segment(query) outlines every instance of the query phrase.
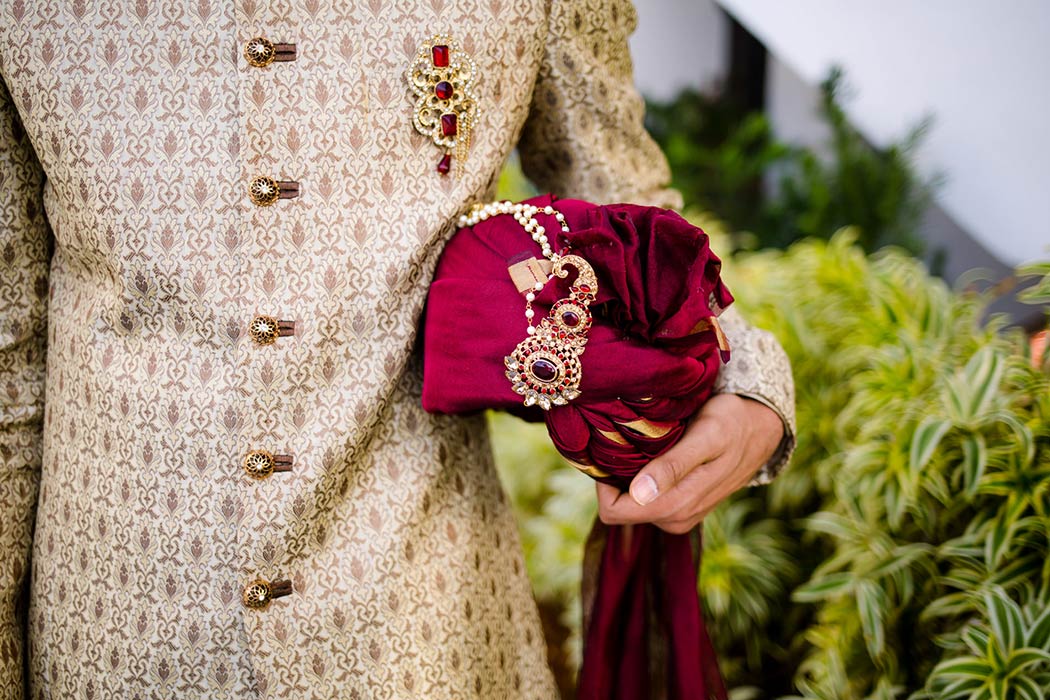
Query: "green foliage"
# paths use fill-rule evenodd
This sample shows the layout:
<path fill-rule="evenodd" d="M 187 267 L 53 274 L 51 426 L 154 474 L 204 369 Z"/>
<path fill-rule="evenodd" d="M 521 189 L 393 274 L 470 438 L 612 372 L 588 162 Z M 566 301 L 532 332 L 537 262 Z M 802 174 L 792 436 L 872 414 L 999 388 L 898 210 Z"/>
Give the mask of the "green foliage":
<path fill-rule="evenodd" d="M 761 178 L 772 167 L 797 157 L 797 152 L 774 138 L 768 121 L 762 113 L 742 114 L 725 100 L 692 90 L 685 90 L 670 103 L 647 103 L 646 126 L 667 157 L 673 174 L 673 184 L 682 194 L 687 208 L 698 208 L 715 213 L 730 223 L 736 231 L 760 231 L 764 217 Z"/>
<path fill-rule="evenodd" d="M 895 248 L 868 255 L 856 244 L 857 231 L 844 231 L 826 241 L 810 239 L 783 251 L 741 254 L 726 261 L 725 273 L 743 311 L 755 324 L 772 330 L 792 358 L 798 397 L 798 448 L 792 464 L 770 486 L 737 493 L 707 518 L 700 588 L 725 675 L 743 697 L 836 700 L 1042 698 L 1050 679 L 1050 374 L 1032 366 L 1024 338 L 995 318 L 984 324 L 985 298 L 952 292 L 914 260 Z M 564 621 L 574 624 L 580 551 L 593 507 L 593 488 L 587 478 L 560 466 L 539 428 L 527 440 L 544 458 L 523 457 L 503 469 L 520 516 L 531 569 L 541 601 L 560 601 Z M 522 443 L 510 424 L 499 424 L 500 451 Z"/>
<path fill-rule="evenodd" d="M 763 113 L 741 114 L 724 100 L 687 90 L 672 102 L 648 104 L 647 126 L 667 155 L 674 174 L 674 185 L 682 192 L 687 205 L 715 212 L 735 230 L 753 234 L 759 247 L 784 247 L 804 237 L 830 238 L 840 227 L 851 226 L 857 228 L 856 242 L 869 252 L 886 245 L 897 245 L 918 254 L 923 244 L 914 234 L 934 184 L 918 176 L 911 160 L 928 125 L 922 123 L 899 141 L 882 150 L 871 147 L 849 123 L 840 105 L 842 75 L 835 69 L 822 84 L 820 114 L 830 133 L 827 157 L 810 148 L 792 147 L 777 141 Z M 777 186 L 764 191 L 762 178 L 779 173 Z"/>
<path fill-rule="evenodd" d="M 838 700 L 909 697 L 952 698 L 937 679 L 949 672 L 936 664 L 968 654 L 967 629 L 1005 629 L 989 611 L 992 601 L 1009 600 L 1033 622 L 1046 610 L 1050 576 L 1050 378 L 1030 365 L 1021 334 L 1004 330 L 999 318 L 981 326 L 985 299 L 952 293 L 914 260 L 894 249 L 868 257 L 855 244 L 856 231 L 847 231 L 826 243 L 810 239 L 786 251 L 747 255 L 729 266 L 729 282 L 746 314 L 755 324 L 773 330 L 791 355 L 798 394 L 799 448 L 793 463 L 762 495 L 764 515 L 782 520 L 794 546 L 788 550 L 805 573 L 785 600 L 770 604 L 801 624 L 766 626 L 763 635 L 786 654 L 772 654 L 750 672 L 760 677 L 793 675 L 793 689 L 763 685 L 768 697 L 795 691 L 799 697 Z M 975 687 L 989 687 L 989 697 L 1025 697 L 1026 679 L 1002 685 L 1000 678 L 1040 679 L 1050 668 L 1012 637 L 994 648 L 1003 655 Z"/>

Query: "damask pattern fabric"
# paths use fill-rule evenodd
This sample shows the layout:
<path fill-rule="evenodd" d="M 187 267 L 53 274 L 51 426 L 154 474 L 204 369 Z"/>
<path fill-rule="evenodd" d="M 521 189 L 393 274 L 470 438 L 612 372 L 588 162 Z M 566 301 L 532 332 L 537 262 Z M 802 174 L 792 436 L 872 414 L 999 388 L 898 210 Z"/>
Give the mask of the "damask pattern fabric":
<path fill-rule="evenodd" d="M 501 164 L 524 133 L 525 162 L 541 186 L 565 196 L 672 203 L 665 163 L 643 132 L 625 51 L 634 16 L 627 2 L 312 0 L 100 0 L 0 0 L 0 509 L 0 688 L 4 697 L 61 698 L 551 698 L 555 691 L 511 513 L 492 466 L 483 418 L 430 417 L 421 410 L 416 329 L 431 273 L 456 217 L 474 201 L 491 198 Z M 450 32 L 477 61 L 480 116 L 463 177 L 443 177 L 433 170 L 439 153 L 409 122 L 413 100 L 402 76 L 421 39 Z M 769 397 L 783 417 L 790 378 L 775 352 L 760 356 L 738 341 L 733 356 L 771 371 L 752 386 L 742 374 L 730 389 Z M 242 57 L 243 43 L 256 36 L 297 45 L 296 60 L 255 68 Z M 299 183 L 301 196 L 258 208 L 248 199 L 248 183 L 258 175 Z M 241 605 L 241 588 L 256 578 L 292 580 L 293 593 L 255 611 Z M 293 469 L 253 481 L 240 468 L 249 449 L 292 455 Z M 260 347 L 247 334 L 249 323 L 260 314 L 294 322 L 294 334 Z M 14 607 L 27 572 L 31 574 L 27 650 Z M 568 72 L 565 59 L 617 55 L 620 63 L 581 62 Z"/>

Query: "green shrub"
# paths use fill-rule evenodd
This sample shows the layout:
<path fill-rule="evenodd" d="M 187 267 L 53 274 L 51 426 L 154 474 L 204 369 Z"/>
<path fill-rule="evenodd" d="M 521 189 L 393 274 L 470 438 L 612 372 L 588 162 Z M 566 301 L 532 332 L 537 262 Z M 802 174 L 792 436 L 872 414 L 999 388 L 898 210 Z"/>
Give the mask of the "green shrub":
<path fill-rule="evenodd" d="M 773 330 L 792 357 L 798 395 L 800 446 L 793 465 L 762 495 L 760 511 L 782 520 L 807 579 L 775 608 L 803 607 L 810 617 L 795 616 L 802 624 L 764 628 L 774 647 L 787 653 L 770 655 L 769 663 L 792 665 L 794 692 L 805 698 L 970 697 L 969 686 L 944 683 L 959 667 L 936 664 L 972 653 L 975 630 L 989 629 L 982 655 L 994 658 L 993 672 L 973 680 L 993 698 L 1023 697 L 1030 679 L 1043 684 L 1050 676 L 1050 642 L 1036 634 L 1040 648 L 1008 661 L 1018 638 L 1000 638 L 993 601 L 1022 607 L 1027 625 L 1046 611 L 1050 590 L 1050 383 L 1046 368 L 1033 368 L 1023 335 L 1004 329 L 1000 318 L 981 325 L 985 299 L 952 293 L 916 261 L 893 249 L 867 258 L 853 243 L 853 233 L 842 233 L 828 243 L 807 240 L 787 252 L 750 255 L 734 266 L 729 281 L 753 323 Z M 761 679 L 765 667 L 749 667 Z"/>
<path fill-rule="evenodd" d="M 922 253 L 923 243 L 915 234 L 937 180 L 920 177 L 911 161 L 928 125 L 924 121 L 888 148 L 874 149 L 850 124 L 841 107 L 842 73 L 834 69 L 821 86 L 820 116 L 830 134 L 826 156 L 810 148 L 780 143 L 763 113 L 743 113 L 723 98 L 686 90 L 669 103 L 648 102 L 646 124 L 672 164 L 673 184 L 682 192 L 686 205 L 714 212 L 735 231 L 747 232 L 753 243 L 745 247 L 783 247 L 805 237 L 829 238 L 843 226 L 855 226 L 857 243 L 870 252 L 886 245 L 898 245 L 914 253 Z M 778 186 L 766 189 L 762 180 L 773 174 Z"/>
<path fill-rule="evenodd" d="M 1042 698 L 1050 677 L 1050 366 L 1034 367 L 1023 337 L 995 317 L 983 324 L 984 298 L 954 293 L 906 254 L 890 248 L 868 257 L 856 243 L 856 232 L 846 231 L 828 241 L 807 240 L 782 251 L 743 254 L 726 262 L 725 273 L 741 308 L 754 324 L 773 330 L 792 358 L 798 397 L 798 448 L 792 464 L 768 487 L 740 491 L 707 518 L 700 588 L 725 675 L 740 697 L 973 699 Z M 558 464 L 540 428 L 522 439 L 519 426 L 500 416 L 495 437 L 502 470 L 518 512 L 538 598 L 574 626 L 582 541 L 594 509 L 590 480 Z M 537 450 L 535 458 L 519 452 L 525 444 Z M 511 464 L 505 455 L 512 448 L 519 451 Z"/>

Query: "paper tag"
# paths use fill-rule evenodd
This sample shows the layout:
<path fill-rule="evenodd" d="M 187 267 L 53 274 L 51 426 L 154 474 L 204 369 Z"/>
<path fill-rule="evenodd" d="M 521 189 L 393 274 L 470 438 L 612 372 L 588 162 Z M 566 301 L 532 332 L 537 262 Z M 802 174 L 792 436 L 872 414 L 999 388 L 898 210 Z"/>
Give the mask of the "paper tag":
<path fill-rule="evenodd" d="M 507 268 L 511 278 L 520 294 L 533 289 L 537 282 L 546 283 L 551 273 L 552 263 L 545 259 L 538 259 L 533 256 L 528 259 L 513 263 Z"/>

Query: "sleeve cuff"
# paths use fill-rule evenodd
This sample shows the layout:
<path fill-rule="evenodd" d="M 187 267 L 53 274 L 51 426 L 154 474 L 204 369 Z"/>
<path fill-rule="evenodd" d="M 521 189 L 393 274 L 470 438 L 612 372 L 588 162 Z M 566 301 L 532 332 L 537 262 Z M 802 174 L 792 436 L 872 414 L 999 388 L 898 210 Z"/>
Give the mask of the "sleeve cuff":
<path fill-rule="evenodd" d="M 721 369 L 714 388 L 717 393 L 730 393 L 758 401 L 777 413 L 784 425 L 784 436 L 774 454 L 753 476 L 748 485 L 753 486 L 768 484 L 781 472 L 788 462 L 796 446 L 795 392 L 789 357 L 770 332 L 748 325 L 734 308 L 729 308 L 720 319 L 723 329 L 728 337 L 733 354 L 732 360 Z"/>
<path fill-rule="evenodd" d="M 747 485 L 752 486 L 768 485 L 782 470 L 790 460 L 796 445 L 796 437 L 792 426 L 777 406 L 764 396 L 738 391 L 738 395 L 761 403 L 777 413 L 783 423 L 784 434 L 778 446 L 771 457 L 754 475 Z"/>

